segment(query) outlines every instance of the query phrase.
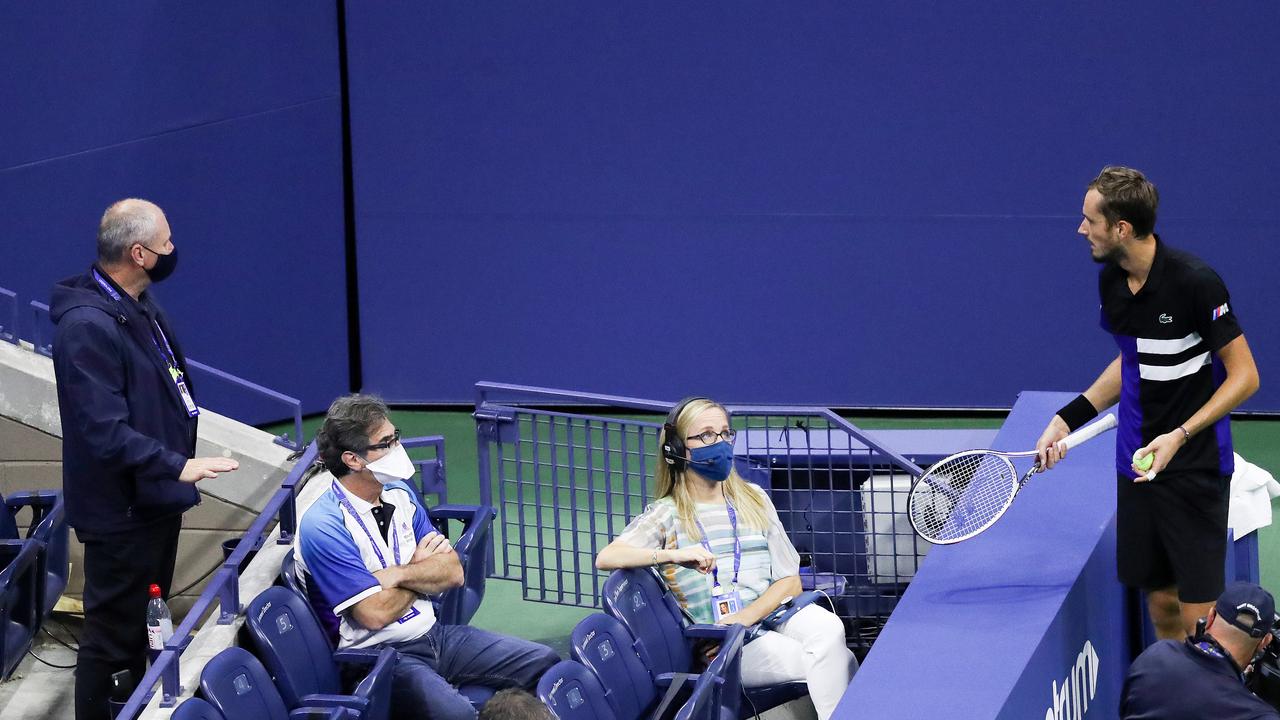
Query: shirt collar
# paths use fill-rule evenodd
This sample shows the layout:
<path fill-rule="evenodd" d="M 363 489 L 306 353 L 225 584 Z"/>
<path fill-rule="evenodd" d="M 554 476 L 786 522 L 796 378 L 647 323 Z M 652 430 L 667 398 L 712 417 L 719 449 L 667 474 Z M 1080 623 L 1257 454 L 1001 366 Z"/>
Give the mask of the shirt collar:
<path fill-rule="evenodd" d="M 338 482 L 341 490 L 348 500 L 352 507 L 359 515 L 369 515 L 374 505 L 373 503 L 366 501 L 354 493 L 339 481 Z M 384 486 L 380 494 L 380 500 L 383 500 L 388 488 Z"/>
<path fill-rule="evenodd" d="M 1161 241 L 1158 234 L 1153 234 L 1156 244 L 1152 265 L 1145 282 L 1139 292 L 1139 294 L 1151 293 L 1158 290 L 1160 281 L 1161 281 L 1165 272 L 1167 249 Z"/>

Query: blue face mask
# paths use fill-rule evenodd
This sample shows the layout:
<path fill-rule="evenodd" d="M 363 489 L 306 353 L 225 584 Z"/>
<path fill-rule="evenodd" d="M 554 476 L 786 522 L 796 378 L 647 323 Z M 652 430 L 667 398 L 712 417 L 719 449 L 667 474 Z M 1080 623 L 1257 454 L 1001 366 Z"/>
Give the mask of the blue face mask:
<path fill-rule="evenodd" d="M 732 468 L 733 456 L 733 445 L 725 440 L 708 446 L 691 449 L 691 459 L 688 464 L 689 468 L 706 479 L 718 482 L 724 481 L 729 475 Z"/>

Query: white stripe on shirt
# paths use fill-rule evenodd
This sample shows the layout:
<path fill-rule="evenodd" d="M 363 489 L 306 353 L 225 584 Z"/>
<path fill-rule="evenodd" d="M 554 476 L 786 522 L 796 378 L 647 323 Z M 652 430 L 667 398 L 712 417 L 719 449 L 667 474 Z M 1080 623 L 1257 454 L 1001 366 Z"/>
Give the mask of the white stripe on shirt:
<path fill-rule="evenodd" d="M 1170 340 L 1137 338 L 1137 352 L 1148 354 L 1173 355 L 1190 349 L 1203 341 L 1198 332 L 1193 332 L 1183 338 Z"/>
<path fill-rule="evenodd" d="M 1210 364 L 1211 356 L 1209 352 L 1205 352 L 1177 365 L 1169 366 L 1158 366 L 1143 364 L 1139 364 L 1140 379 L 1158 381 L 1167 381 L 1179 379 L 1196 373 L 1204 366 Z"/>

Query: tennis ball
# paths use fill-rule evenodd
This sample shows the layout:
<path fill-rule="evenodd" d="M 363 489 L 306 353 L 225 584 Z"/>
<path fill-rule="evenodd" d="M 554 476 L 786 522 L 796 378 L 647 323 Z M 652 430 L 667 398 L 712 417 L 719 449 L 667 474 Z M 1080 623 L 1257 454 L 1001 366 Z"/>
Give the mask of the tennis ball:
<path fill-rule="evenodd" d="M 1149 453 L 1144 456 L 1139 456 L 1140 451 L 1136 451 L 1133 457 L 1133 461 L 1134 465 L 1144 472 L 1148 471 L 1152 466 L 1154 459 L 1154 453 Z"/>

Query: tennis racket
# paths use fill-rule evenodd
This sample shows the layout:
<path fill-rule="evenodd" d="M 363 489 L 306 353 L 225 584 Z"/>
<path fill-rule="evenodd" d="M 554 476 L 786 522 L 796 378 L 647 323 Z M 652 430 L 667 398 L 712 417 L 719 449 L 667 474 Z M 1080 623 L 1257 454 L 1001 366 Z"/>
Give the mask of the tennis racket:
<path fill-rule="evenodd" d="M 1035 456 L 1037 451 L 1007 452 L 992 450 L 968 450 L 947 457 L 932 466 L 913 484 L 908 501 L 909 519 L 916 533 L 932 544 L 953 544 L 976 536 L 994 524 L 1010 506 L 1016 496 L 1032 475 L 1040 470 L 1038 459 L 1020 479 L 1010 458 Z M 1065 450 L 1079 445 L 1116 426 L 1115 416 L 1109 413 L 1098 420 L 1072 433 L 1059 442 L 1059 447 Z"/>

